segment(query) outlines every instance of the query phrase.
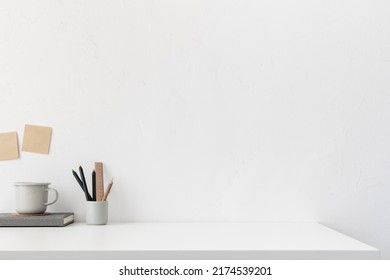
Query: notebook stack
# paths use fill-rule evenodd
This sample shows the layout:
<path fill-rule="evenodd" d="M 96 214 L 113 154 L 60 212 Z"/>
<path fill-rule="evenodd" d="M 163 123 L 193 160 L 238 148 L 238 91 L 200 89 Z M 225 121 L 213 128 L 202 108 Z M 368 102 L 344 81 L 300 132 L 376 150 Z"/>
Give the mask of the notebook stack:
<path fill-rule="evenodd" d="M 63 227 L 68 225 L 74 222 L 74 213 L 50 213 L 46 212 L 46 213 L 35 215 L 29 215 L 13 213 L 0 213 L 0 227 Z"/>

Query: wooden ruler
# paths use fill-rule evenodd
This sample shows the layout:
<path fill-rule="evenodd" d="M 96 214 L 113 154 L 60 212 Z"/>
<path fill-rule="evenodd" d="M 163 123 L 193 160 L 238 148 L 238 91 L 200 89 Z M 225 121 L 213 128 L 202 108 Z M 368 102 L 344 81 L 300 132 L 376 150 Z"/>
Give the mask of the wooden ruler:
<path fill-rule="evenodd" d="M 96 201 L 100 201 L 103 199 L 104 195 L 104 187 L 103 168 L 103 163 L 101 162 L 95 162 L 96 181 Z"/>

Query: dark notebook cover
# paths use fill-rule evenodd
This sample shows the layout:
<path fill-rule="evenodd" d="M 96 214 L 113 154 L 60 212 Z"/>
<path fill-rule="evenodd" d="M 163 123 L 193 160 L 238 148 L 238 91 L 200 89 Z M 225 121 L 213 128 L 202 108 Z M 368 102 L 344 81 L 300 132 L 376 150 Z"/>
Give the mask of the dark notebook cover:
<path fill-rule="evenodd" d="M 62 227 L 70 224 L 74 222 L 74 213 L 47 213 L 40 215 L 21 215 L 13 213 L 0 213 L 0 227 Z"/>

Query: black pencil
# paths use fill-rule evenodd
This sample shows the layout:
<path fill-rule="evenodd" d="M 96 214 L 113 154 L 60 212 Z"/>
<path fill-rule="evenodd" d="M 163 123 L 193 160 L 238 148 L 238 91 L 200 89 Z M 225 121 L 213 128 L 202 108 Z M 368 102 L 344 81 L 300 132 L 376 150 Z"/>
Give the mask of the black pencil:
<path fill-rule="evenodd" d="M 96 201 L 96 174 L 95 170 L 93 170 L 92 175 L 92 200 L 95 201 Z"/>
<path fill-rule="evenodd" d="M 87 197 L 87 201 L 92 201 L 92 197 L 90 195 L 88 191 L 88 189 L 85 178 L 83 169 L 80 165 L 79 168 L 80 174 L 82 182 L 82 183 L 84 187 L 84 191 L 85 191 Z"/>
<path fill-rule="evenodd" d="M 79 177 L 77 173 L 73 170 L 72 171 L 72 172 L 74 176 L 81 188 L 85 195 L 87 201 L 91 200 L 89 198 L 89 194 L 86 193 L 88 192 L 86 192 L 82 182 Z"/>

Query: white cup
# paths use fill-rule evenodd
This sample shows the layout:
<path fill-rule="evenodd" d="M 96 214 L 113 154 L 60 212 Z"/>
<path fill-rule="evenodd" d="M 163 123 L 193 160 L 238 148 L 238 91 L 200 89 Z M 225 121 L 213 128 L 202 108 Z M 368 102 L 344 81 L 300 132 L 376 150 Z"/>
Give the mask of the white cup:
<path fill-rule="evenodd" d="M 86 224 L 91 225 L 103 225 L 107 224 L 108 218 L 108 201 L 86 201 Z"/>
<path fill-rule="evenodd" d="M 22 214 L 35 214 L 44 213 L 46 210 L 48 205 L 54 204 L 58 199 L 58 194 L 57 190 L 48 187 L 51 183 L 45 183 L 23 182 L 16 182 L 14 184 L 16 192 L 16 212 Z M 53 192 L 55 197 L 51 202 L 48 202 L 48 194 L 49 190 Z"/>

